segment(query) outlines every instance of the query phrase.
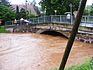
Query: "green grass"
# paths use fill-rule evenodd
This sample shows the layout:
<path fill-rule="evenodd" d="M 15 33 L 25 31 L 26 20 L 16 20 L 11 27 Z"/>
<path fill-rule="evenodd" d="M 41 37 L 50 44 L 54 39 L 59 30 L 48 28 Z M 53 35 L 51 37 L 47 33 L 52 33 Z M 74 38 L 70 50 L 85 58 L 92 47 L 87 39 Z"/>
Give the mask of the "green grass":
<path fill-rule="evenodd" d="M 87 62 L 81 65 L 77 65 L 64 69 L 67 70 L 90 70 L 90 64 L 91 63 Z"/>
<path fill-rule="evenodd" d="M 86 62 L 80 65 L 75 65 L 64 69 L 67 70 L 90 70 L 90 61 L 86 61 Z M 56 69 L 52 69 L 54 70 L 58 70 L 58 68 L 54 68 Z M 92 70 L 93 70 L 93 69 L 92 68 Z"/>
<path fill-rule="evenodd" d="M 0 26 L 0 33 L 6 33 L 7 32 L 3 26 Z"/>

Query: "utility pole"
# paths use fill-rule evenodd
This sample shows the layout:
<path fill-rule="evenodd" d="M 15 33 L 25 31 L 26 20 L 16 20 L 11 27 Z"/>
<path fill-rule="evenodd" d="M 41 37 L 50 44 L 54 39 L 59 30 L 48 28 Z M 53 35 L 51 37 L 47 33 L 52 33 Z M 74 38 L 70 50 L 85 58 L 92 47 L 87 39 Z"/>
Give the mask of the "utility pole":
<path fill-rule="evenodd" d="M 75 37 L 78 31 L 78 28 L 80 24 L 83 13 L 87 0 L 79 0 L 81 1 L 80 4 L 78 11 L 78 13 L 75 20 L 72 30 L 71 34 L 66 47 L 63 57 L 62 61 L 60 65 L 59 70 L 64 70 L 66 63 L 68 58 L 73 44 L 75 39 Z"/>
<path fill-rule="evenodd" d="M 69 4 L 70 8 L 71 16 L 71 25 L 73 22 L 73 14 L 72 16 L 73 13 L 72 8 L 72 4 L 70 2 L 70 6 Z"/>

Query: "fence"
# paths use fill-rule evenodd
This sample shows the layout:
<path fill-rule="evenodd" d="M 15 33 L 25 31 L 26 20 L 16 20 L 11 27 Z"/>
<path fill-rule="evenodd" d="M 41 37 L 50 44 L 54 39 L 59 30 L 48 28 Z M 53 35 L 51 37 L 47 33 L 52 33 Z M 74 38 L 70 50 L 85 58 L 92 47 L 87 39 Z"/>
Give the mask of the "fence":
<path fill-rule="evenodd" d="M 60 23 L 71 24 L 75 21 L 75 17 L 73 16 L 72 18 L 70 16 L 69 20 L 66 15 L 52 15 L 48 16 L 44 16 L 33 18 L 28 19 L 28 21 L 31 21 L 33 25 L 34 24 L 47 23 L 51 22 L 52 23 Z M 89 25 L 93 27 L 93 16 L 83 16 L 81 22 L 82 27 L 83 26 L 87 26 L 87 24 L 85 23 L 91 24 Z M 11 21 L 7 21 L 6 24 L 7 25 L 11 25 L 13 23 Z M 71 23 L 71 18 L 72 20 L 72 21 Z M 82 23 L 83 23 L 83 24 L 82 25 Z"/>
<path fill-rule="evenodd" d="M 35 18 L 30 18 L 29 21 L 30 21 L 34 24 L 37 23 L 35 24 L 40 23 L 46 23 L 51 22 L 60 23 L 64 23 L 64 22 L 69 24 L 73 23 L 75 19 L 74 15 L 72 18 L 70 16 L 69 20 L 66 15 L 51 15 L 49 16 L 43 16 Z M 81 22 L 84 23 L 93 23 L 93 16 L 83 16 Z M 72 20 L 72 21 L 71 23 L 71 18 Z"/>

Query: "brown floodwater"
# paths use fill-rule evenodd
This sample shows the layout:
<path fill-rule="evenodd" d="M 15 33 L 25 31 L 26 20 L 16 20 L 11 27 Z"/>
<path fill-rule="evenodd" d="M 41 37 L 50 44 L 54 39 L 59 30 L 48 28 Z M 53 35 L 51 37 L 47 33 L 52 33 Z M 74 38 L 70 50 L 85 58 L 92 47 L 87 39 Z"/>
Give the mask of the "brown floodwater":
<path fill-rule="evenodd" d="M 12 34 L 14 33 L 7 34 L 9 33 L 1 33 L 0 36 L 0 70 L 55 70 L 53 69 L 58 68 L 61 62 L 63 54 L 65 50 L 68 39 L 66 39 L 63 37 L 55 37 L 47 35 L 33 34 L 29 33 L 25 34 L 25 33 L 23 34 L 19 33 L 15 34 L 17 33 Z M 81 64 L 82 63 L 88 59 L 92 57 L 93 57 L 93 44 L 88 44 L 77 41 L 76 40 L 72 49 L 67 63 L 66 66 L 67 67 L 77 64 Z"/>

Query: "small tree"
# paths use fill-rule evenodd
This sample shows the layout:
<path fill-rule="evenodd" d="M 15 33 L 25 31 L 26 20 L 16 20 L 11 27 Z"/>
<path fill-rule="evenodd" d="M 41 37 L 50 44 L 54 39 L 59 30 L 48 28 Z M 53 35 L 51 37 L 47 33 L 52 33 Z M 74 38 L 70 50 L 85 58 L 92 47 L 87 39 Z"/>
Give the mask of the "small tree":
<path fill-rule="evenodd" d="M 22 18 L 26 19 L 27 14 L 26 16 L 26 10 L 23 8 L 21 8 L 20 13 L 20 18 Z"/>
<path fill-rule="evenodd" d="M 16 6 L 16 19 L 19 20 L 20 19 L 19 8 L 20 7 Z"/>

